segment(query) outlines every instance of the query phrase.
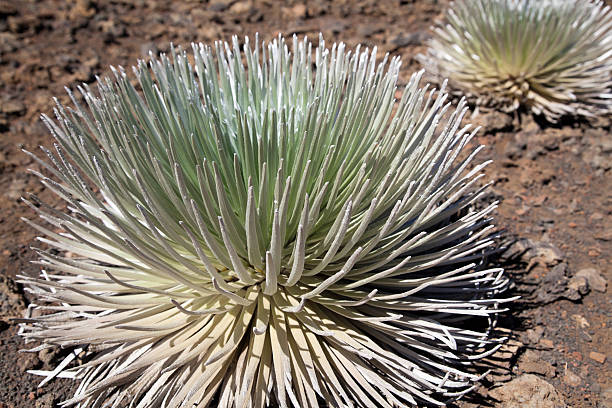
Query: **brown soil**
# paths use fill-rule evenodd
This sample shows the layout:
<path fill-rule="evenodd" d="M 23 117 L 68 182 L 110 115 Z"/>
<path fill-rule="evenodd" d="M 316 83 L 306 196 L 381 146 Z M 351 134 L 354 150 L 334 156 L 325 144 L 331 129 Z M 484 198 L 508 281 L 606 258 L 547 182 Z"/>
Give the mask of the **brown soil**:
<path fill-rule="evenodd" d="M 169 50 L 169 42 L 186 46 L 192 41 L 210 42 L 235 35 L 270 39 L 280 34 L 307 35 L 316 42 L 320 30 L 328 42 L 343 40 L 351 47 L 360 43 L 403 58 L 402 80 L 420 67 L 414 57 L 424 51 L 430 25 L 441 17 L 448 0 L 338 0 L 332 1 L 226 0 L 170 2 L 159 0 L 68 0 L 0 0 L 0 219 L 0 408 L 50 407 L 69 396 L 76 385 L 68 380 L 55 380 L 37 390 L 41 378 L 25 373 L 29 369 L 53 367 L 62 357 L 56 353 L 18 354 L 24 346 L 10 317 L 21 317 L 28 299 L 14 279 L 20 272 L 35 273 L 37 267 L 28 262 L 35 258 L 29 247 L 34 244 L 36 233 L 19 219 L 34 215 L 18 198 L 25 192 L 34 192 L 49 203 L 61 204 L 25 170 L 37 165 L 19 149 L 35 150 L 39 144 L 49 146 L 53 141 L 38 118 L 40 113 L 52 114 L 52 95 L 67 103 L 68 99 L 62 87 L 94 82 L 96 76 L 109 74 L 109 65 L 131 66 L 151 49 L 155 52 Z M 499 366 L 472 397 L 458 406 L 502 406 L 504 401 L 495 400 L 495 388 L 522 373 L 533 373 L 552 384 L 570 407 L 612 407 L 612 339 L 610 298 L 606 292 L 595 291 L 596 283 L 576 276 L 577 272 L 590 267 L 611 282 L 612 142 L 609 119 L 590 124 L 568 120 L 553 127 L 523 113 L 514 117 L 495 112 L 482 113 L 470 121 L 484 125 L 477 141 L 490 146 L 483 155 L 495 160 L 488 170 L 488 177 L 495 181 L 491 196 L 501 201 L 496 221 L 505 232 L 510 248 L 500 260 L 516 278 L 513 292 L 524 296 L 501 321 L 502 326 L 513 330 L 513 340 L 494 358 Z"/>

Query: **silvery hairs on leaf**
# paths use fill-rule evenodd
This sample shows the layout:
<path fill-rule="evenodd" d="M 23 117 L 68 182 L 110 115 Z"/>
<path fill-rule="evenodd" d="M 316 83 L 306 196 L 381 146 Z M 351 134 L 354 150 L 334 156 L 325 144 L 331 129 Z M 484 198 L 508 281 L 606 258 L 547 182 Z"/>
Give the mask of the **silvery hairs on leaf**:
<path fill-rule="evenodd" d="M 480 205 L 487 186 L 478 187 L 485 163 L 471 164 L 479 149 L 459 155 L 476 132 L 460 125 L 466 109 L 464 101 L 453 111 L 444 92 L 418 87 L 422 73 L 413 75 L 396 102 L 399 60 L 385 58 L 377 65 L 375 51 L 347 51 L 342 43 L 328 49 L 294 37 L 291 49 L 282 37 L 269 43 L 216 43 L 214 49 L 194 43 L 192 55 L 178 50 L 133 68 L 138 85 L 119 67 L 112 78 L 98 81 L 95 95 L 85 84 L 79 90 L 84 102 L 72 97 L 73 107 L 56 106 L 56 119 L 43 118 L 57 142 L 53 152 L 43 149 L 49 159 L 36 159 L 51 176 L 39 175 L 43 184 L 67 202 L 70 213 L 60 212 L 32 197 L 26 201 L 41 217 L 43 226 L 27 221 L 44 235 L 38 239 L 54 250 L 37 249 L 43 270 L 41 278 L 22 276 L 21 281 L 38 300 L 21 327 L 25 339 L 42 341 L 42 346 L 82 347 L 87 355 L 83 363 L 70 368 L 67 359 L 54 371 L 33 371 L 44 376 L 81 379 L 75 396 L 63 404 L 81 407 L 200 407 L 395 407 L 427 402 L 439 405 L 470 390 L 483 373 L 473 368 L 474 361 L 495 351 L 502 340 L 490 334 L 508 280 L 500 268 L 487 269 L 482 258 L 495 249 L 489 217 L 497 204 Z"/>
<path fill-rule="evenodd" d="M 447 23 L 436 28 L 427 55 L 419 55 L 420 61 L 437 76 L 448 79 L 450 87 L 462 95 L 472 96 L 477 104 L 499 107 L 507 111 L 514 111 L 522 105 L 554 123 L 562 116 L 594 117 L 612 114 L 612 11 L 599 0 L 458 0 L 452 3 L 446 15 Z"/>

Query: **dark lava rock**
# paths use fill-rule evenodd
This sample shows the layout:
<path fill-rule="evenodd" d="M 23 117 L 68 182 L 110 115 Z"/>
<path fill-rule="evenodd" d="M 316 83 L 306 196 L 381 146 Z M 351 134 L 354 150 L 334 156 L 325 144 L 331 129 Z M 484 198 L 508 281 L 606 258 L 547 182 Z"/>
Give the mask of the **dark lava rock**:
<path fill-rule="evenodd" d="M 391 44 L 395 45 L 398 48 L 404 48 L 402 47 L 421 45 L 431 38 L 431 36 L 428 32 L 419 31 L 405 34 L 400 34 L 391 40 Z"/>
<path fill-rule="evenodd" d="M 489 395 L 498 400 L 500 404 L 495 404 L 496 407 L 505 408 L 558 408 L 567 407 L 562 397 L 557 391 L 554 386 L 537 376 L 532 374 L 523 374 L 500 387 L 490 391 Z"/>
<path fill-rule="evenodd" d="M 502 258 L 510 260 L 520 261 L 526 263 L 541 263 L 548 266 L 554 266 L 561 262 L 564 258 L 563 252 L 554 245 L 550 243 L 541 241 L 534 241 L 525 238 L 514 241 L 502 255 Z"/>

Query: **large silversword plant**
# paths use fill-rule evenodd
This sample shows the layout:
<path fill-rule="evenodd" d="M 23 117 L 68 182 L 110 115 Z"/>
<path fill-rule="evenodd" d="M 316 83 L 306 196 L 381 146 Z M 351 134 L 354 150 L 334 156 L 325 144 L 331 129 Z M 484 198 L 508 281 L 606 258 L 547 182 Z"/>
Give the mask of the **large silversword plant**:
<path fill-rule="evenodd" d="M 61 252 L 39 250 L 42 276 L 21 278 L 39 301 L 22 327 L 25 338 L 42 341 L 42 346 L 78 347 L 87 353 L 81 365 L 70 367 L 65 360 L 56 370 L 37 374 L 81 379 L 75 396 L 66 403 L 86 407 L 119 406 L 127 402 L 134 407 L 347 407 L 400 407 L 425 401 L 442 403 L 468 391 L 483 373 L 472 368 L 473 361 L 494 351 L 501 340 L 490 334 L 507 280 L 502 270 L 484 266 L 481 258 L 494 248 L 489 217 L 496 204 L 481 205 L 485 187 L 477 187 L 485 163 L 470 165 L 476 153 L 460 154 L 475 132 L 459 125 L 466 110 L 463 103 L 452 112 L 443 93 L 418 87 L 421 74 L 413 75 L 396 104 L 399 60 L 376 62 L 374 51 L 346 51 L 342 43 L 329 49 L 294 38 L 291 54 L 283 38 L 261 45 L 216 43 L 215 50 L 195 43 L 192 56 L 180 51 L 134 68 L 138 86 L 121 70 L 114 70 L 114 79 L 99 81 L 96 95 L 84 86 L 81 103 L 75 96 L 72 109 L 58 105 L 56 121 L 44 117 L 58 144 L 41 163 L 52 176 L 40 176 L 44 184 L 67 202 L 70 214 L 58 211 L 33 198 L 28 201 L 51 228 L 34 225 L 45 237 L 40 240 Z"/>
<path fill-rule="evenodd" d="M 419 56 L 424 65 L 444 78 L 449 78 L 449 85 L 463 94 L 475 97 L 477 103 L 496 106 L 512 112 L 522 105 L 534 113 L 543 115 L 553 123 L 563 115 L 591 117 L 612 114 L 612 11 L 599 0 L 457 0 L 451 4 L 447 14 L 448 23 L 437 28 L 427 56 Z"/>

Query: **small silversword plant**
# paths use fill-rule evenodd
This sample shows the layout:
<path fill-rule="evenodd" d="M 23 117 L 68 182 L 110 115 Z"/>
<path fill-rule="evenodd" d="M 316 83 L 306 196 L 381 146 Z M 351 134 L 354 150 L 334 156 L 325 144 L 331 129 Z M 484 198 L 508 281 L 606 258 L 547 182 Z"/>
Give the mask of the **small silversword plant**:
<path fill-rule="evenodd" d="M 448 24 L 436 28 L 427 56 L 419 56 L 422 63 L 440 77 L 449 79 L 449 85 L 460 93 L 473 96 L 477 104 L 490 105 L 512 112 L 522 105 L 554 122 L 564 115 L 590 117 L 612 113 L 612 11 L 599 0 L 456 0 L 447 11 Z"/>
<path fill-rule="evenodd" d="M 343 44 L 313 49 L 310 42 L 293 38 L 292 51 L 282 38 L 262 45 L 218 43 L 214 50 L 194 43 L 192 55 L 179 51 L 134 67 L 137 84 L 121 69 L 114 70 L 114 79 L 99 80 L 95 95 L 85 84 L 71 107 L 56 106 L 56 120 L 43 118 L 57 142 L 54 152 L 44 150 L 49 160 L 37 159 L 51 177 L 39 174 L 43 184 L 67 202 L 69 213 L 59 211 L 32 197 L 27 201 L 49 227 L 32 223 L 44 236 L 39 239 L 54 250 L 38 250 L 43 276 L 21 278 L 38 300 L 22 325 L 22 335 L 45 346 L 75 347 L 81 364 L 70 366 L 74 352 L 53 371 L 32 371 L 42 376 L 81 379 L 75 396 L 63 404 L 84 407 L 239 407 L 397 407 L 425 402 L 441 404 L 468 391 L 482 374 L 471 365 L 496 349 L 501 341 L 490 332 L 507 280 L 501 269 L 487 269 L 481 260 L 492 248 L 490 216 L 496 204 L 477 205 L 487 186 L 477 187 L 485 163 L 470 165 L 479 147 L 470 154 L 459 154 L 476 132 L 459 126 L 466 110 L 464 101 L 452 112 L 444 92 L 419 87 L 420 74 L 414 74 L 401 94 L 397 89 L 399 59 L 376 63 L 375 51 L 347 51 Z"/>

